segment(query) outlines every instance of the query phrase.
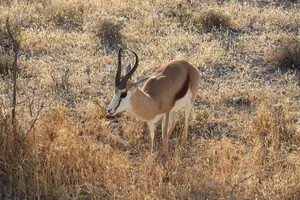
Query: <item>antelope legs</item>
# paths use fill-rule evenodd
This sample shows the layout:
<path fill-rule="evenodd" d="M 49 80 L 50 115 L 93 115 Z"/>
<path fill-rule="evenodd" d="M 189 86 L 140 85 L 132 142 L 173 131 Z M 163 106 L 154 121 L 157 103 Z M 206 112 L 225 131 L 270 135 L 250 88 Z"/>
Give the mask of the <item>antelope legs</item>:
<path fill-rule="evenodd" d="M 171 111 L 170 114 L 169 122 L 168 131 L 168 137 L 170 136 L 177 122 L 176 112 L 175 111 Z"/>
<path fill-rule="evenodd" d="M 163 146 L 166 158 L 167 165 L 167 167 L 169 163 L 168 148 L 168 139 L 169 133 L 168 135 L 169 122 L 169 118 L 170 112 L 168 112 L 163 116 L 163 120 L 162 125 L 163 123 L 162 132 Z"/>
<path fill-rule="evenodd" d="M 189 104 L 186 104 L 185 109 L 185 126 L 183 136 L 183 146 L 185 150 L 187 148 L 187 144 L 188 130 L 188 124 L 190 112 L 193 106 L 191 103 L 187 103 Z"/>
<path fill-rule="evenodd" d="M 177 112 L 171 111 L 169 115 L 168 133 L 168 139 L 171 134 L 177 122 L 176 113 Z M 165 120 L 165 116 L 163 116 L 162 125 L 162 139 L 164 139 L 164 132 Z M 164 148 L 162 145 L 161 148 L 160 148 L 158 153 L 156 157 L 156 160 L 159 159 L 164 149 Z"/>
<path fill-rule="evenodd" d="M 177 122 L 176 113 L 174 110 L 163 115 L 162 124 L 162 138 L 163 144 L 160 149 L 155 159 L 159 159 L 164 150 L 164 152 L 166 157 L 167 164 L 169 162 L 168 151 L 168 140 Z M 189 123 L 189 118 L 190 112 L 193 106 L 191 103 L 187 103 L 185 107 L 185 125 L 183 135 L 183 139 L 182 141 L 184 149 L 188 148 L 187 147 L 188 128 L 189 126 L 188 121 Z M 151 162 L 152 160 L 153 145 L 154 133 L 154 123 L 148 123 L 149 128 L 150 132 L 150 144 Z"/>
<path fill-rule="evenodd" d="M 149 128 L 150 144 L 150 164 L 152 164 L 152 157 L 153 149 L 154 133 L 154 122 L 150 121 L 151 122 L 147 122 L 148 128 Z"/>
<path fill-rule="evenodd" d="M 168 155 L 168 139 L 172 132 L 177 122 L 176 113 L 175 111 L 171 111 L 171 112 L 164 115 L 163 114 L 162 125 L 162 133 L 163 145 L 160 149 L 156 157 L 156 159 L 159 159 L 164 150 L 166 154 L 166 158 L 168 162 L 167 153 Z M 183 134 L 183 138 L 182 143 L 185 150 L 187 148 L 187 144 L 188 130 L 189 124 L 188 124 L 190 112 L 193 106 L 191 103 L 187 103 L 185 107 L 185 125 Z M 168 119 L 169 119 L 167 123 L 166 120 L 167 116 L 169 116 Z M 166 132 L 166 128 L 167 126 L 167 130 Z"/>

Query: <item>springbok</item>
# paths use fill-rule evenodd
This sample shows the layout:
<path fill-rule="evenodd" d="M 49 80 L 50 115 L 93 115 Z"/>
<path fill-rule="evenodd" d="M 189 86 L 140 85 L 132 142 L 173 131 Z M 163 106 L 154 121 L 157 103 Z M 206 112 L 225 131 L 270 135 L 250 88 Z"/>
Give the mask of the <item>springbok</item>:
<path fill-rule="evenodd" d="M 108 115 L 114 115 L 125 110 L 130 112 L 134 116 L 141 120 L 146 122 L 148 126 L 150 134 L 150 162 L 152 162 L 152 158 L 154 134 L 154 125 L 162 116 L 162 132 L 163 146 L 156 157 L 159 157 L 164 149 L 167 163 L 169 159 L 168 154 L 168 138 L 174 128 L 177 121 L 175 111 L 184 107 L 185 107 L 185 126 L 183 140 L 184 148 L 186 148 L 188 129 L 188 122 L 189 114 L 195 100 L 200 79 L 199 70 L 185 60 L 175 60 L 165 64 L 158 68 L 154 76 L 144 78 L 134 83 L 128 81 L 138 67 L 138 56 L 134 51 L 130 51 L 135 55 L 136 60 L 133 68 L 127 67 L 125 76 L 121 78 L 121 69 L 122 65 L 121 58 L 122 47 L 118 53 L 118 61 L 117 72 L 115 78 L 115 87 L 114 96 L 111 102 L 108 106 L 107 111 Z"/>

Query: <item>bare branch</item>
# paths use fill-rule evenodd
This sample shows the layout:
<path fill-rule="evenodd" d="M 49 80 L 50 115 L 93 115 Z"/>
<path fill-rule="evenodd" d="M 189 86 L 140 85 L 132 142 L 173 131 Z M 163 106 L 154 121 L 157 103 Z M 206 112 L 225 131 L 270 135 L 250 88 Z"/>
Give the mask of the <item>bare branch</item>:
<path fill-rule="evenodd" d="M 16 122 L 16 100 L 17 96 L 16 92 L 17 76 L 18 67 L 17 62 L 18 58 L 19 46 L 19 42 L 16 41 L 11 31 L 9 21 L 9 17 L 7 17 L 6 22 L 6 28 L 11 41 L 12 41 L 13 45 L 14 54 L 13 69 L 13 94 L 12 111 L 12 123 L 14 135 L 14 136 L 16 140 L 17 135 Z"/>
<path fill-rule="evenodd" d="M 34 11 L 25 17 L 16 24 L 15 25 L 13 28 L 13 30 L 16 30 L 14 29 L 23 23 L 23 22 L 31 16 L 33 16 L 31 15 L 37 12 L 39 12 L 38 9 Z M 19 32 L 16 34 L 15 34 L 14 38 L 15 37 L 19 36 L 21 32 Z"/>
<path fill-rule="evenodd" d="M 272 172 L 262 171 L 264 172 L 258 172 L 254 174 L 252 174 L 249 176 L 243 179 L 233 186 L 230 193 L 230 198 L 231 200 L 235 199 L 234 196 L 234 191 L 236 187 L 240 184 L 253 177 L 257 175 L 263 174 L 267 173 L 265 174 L 272 174 Z"/>
<path fill-rule="evenodd" d="M 42 102 L 37 112 L 35 117 L 32 122 L 29 128 L 29 129 L 25 135 L 22 140 L 24 142 L 27 137 L 30 133 L 34 127 L 34 126 L 38 120 L 41 112 L 45 107 L 46 100 Z M 54 101 L 54 100 L 50 102 L 48 106 L 50 106 Z"/>
<path fill-rule="evenodd" d="M 27 19 L 31 16 L 33 16 L 31 15 L 37 12 L 39 12 L 39 11 L 37 8 L 36 10 L 29 14 L 18 22 L 14 27 L 15 28 L 19 26 L 21 24 Z"/>
<path fill-rule="evenodd" d="M 292 35 L 286 30 L 285 31 L 286 35 L 288 36 L 296 42 L 299 43 L 299 42 L 296 37 Z"/>

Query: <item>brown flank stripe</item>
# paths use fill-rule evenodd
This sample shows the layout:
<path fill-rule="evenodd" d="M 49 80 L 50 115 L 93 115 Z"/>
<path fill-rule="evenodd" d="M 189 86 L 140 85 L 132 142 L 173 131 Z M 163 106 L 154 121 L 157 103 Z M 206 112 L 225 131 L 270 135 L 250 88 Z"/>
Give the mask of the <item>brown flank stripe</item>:
<path fill-rule="evenodd" d="M 189 76 L 187 75 L 186 79 L 181 89 L 176 93 L 175 97 L 175 101 L 176 101 L 184 97 L 186 94 L 188 90 L 189 84 Z"/>

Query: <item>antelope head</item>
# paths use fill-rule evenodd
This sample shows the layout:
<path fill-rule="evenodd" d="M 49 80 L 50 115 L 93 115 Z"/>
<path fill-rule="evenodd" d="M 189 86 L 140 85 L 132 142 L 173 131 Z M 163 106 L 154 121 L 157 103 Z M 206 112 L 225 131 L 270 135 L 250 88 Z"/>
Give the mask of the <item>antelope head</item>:
<path fill-rule="evenodd" d="M 118 63 L 117 70 L 115 78 L 115 87 L 114 96 L 107 108 L 107 113 L 110 115 L 114 115 L 125 110 L 128 110 L 130 107 L 130 101 L 131 97 L 139 86 L 145 82 L 148 78 L 142 79 L 143 80 L 136 82 L 138 83 L 131 83 L 129 80 L 135 71 L 138 65 L 138 58 L 137 54 L 133 51 L 131 51 L 135 56 L 136 60 L 134 65 L 132 69 L 129 64 L 126 69 L 126 75 L 123 77 L 121 77 L 121 69 L 122 65 L 121 58 L 122 49 L 121 47 L 118 53 Z"/>

